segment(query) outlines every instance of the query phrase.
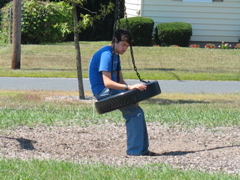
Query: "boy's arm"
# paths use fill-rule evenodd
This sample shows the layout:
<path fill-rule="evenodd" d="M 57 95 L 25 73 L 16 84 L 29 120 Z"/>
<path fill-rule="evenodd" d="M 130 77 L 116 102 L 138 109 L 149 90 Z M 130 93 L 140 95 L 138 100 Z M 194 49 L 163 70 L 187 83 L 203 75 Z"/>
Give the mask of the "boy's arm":
<path fill-rule="evenodd" d="M 111 77 L 111 72 L 103 71 L 102 72 L 103 80 L 105 87 L 112 89 L 123 90 L 127 89 L 126 88 L 126 84 L 125 83 L 121 83 L 122 81 L 120 76 L 120 83 L 118 83 L 112 80 Z"/>
<path fill-rule="evenodd" d="M 139 83 L 140 84 L 128 85 L 128 87 L 123 79 L 123 77 L 120 70 L 119 76 L 120 74 L 120 83 L 118 83 L 112 80 L 111 77 L 111 72 L 103 71 L 102 71 L 103 80 L 105 87 L 112 89 L 122 90 L 130 90 L 137 89 L 141 91 L 142 91 L 146 90 L 147 86 L 145 84 Z M 126 88 L 127 86 L 127 89 Z"/>

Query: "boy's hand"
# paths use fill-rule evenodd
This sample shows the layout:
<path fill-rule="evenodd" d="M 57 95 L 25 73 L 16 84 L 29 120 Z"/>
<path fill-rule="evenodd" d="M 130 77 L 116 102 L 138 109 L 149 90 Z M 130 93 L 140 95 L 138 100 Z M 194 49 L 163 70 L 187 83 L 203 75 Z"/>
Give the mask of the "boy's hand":
<path fill-rule="evenodd" d="M 137 89 L 141 91 L 143 91 L 147 89 L 147 86 L 144 84 L 136 84 L 128 86 L 129 91 L 130 90 Z"/>

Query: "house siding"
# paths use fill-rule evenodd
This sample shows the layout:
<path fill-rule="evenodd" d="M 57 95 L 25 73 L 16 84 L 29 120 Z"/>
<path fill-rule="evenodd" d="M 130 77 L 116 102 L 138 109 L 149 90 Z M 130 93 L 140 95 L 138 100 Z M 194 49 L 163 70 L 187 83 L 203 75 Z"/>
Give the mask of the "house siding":
<path fill-rule="evenodd" d="M 141 4 L 142 6 L 141 0 L 125 0 L 126 12 L 128 16 L 129 17 L 133 17 L 140 16 L 141 11 L 142 7 Z"/>
<path fill-rule="evenodd" d="M 155 22 L 155 26 L 160 23 L 171 22 L 186 22 L 191 24 L 193 29 L 193 34 L 190 41 L 218 42 L 224 41 L 227 42 L 239 42 L 240 38 L 240 0 L 225 0 L 222 2 L 216 1 L 211 3 L 205 2 L 183 2 L 180 0 L 141 0 L 125 0 L 126 6 L 126 11 L 129 17 L 139 16 L 152 18 Z"/>

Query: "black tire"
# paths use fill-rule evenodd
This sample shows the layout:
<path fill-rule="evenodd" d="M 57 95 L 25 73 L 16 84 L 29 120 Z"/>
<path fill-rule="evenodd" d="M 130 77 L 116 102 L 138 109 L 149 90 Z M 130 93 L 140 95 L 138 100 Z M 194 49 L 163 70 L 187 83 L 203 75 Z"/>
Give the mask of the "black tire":
<path fill-rule="evenodd" d="M 108 97 L 99 101 L 95 102 L 95 106 L 97 110 L 98 113 L 101 114 L 109 112 L 126 106 L 137 103 L 138 102 L 149 98 L 159 94 L 161 93 L 161 90 L 159 85 L 157 81 L 153 81 L 153 82 L 146 83 L 147 87 L 148 88 L 144 91 L 141 91 L 136 89 Z"/>

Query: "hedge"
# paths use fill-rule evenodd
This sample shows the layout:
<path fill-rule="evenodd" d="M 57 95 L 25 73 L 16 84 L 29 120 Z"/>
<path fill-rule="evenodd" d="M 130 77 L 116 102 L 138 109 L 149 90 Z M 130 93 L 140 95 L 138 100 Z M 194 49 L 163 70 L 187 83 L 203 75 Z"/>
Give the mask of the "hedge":
<path fill-rule="evenodd" d="M 132 30 L 131 31 L 133 35 L 134 39 L 133 45 L 136 46 L 151 46 L 152 44 L 152 38 L 154 22 L 151 18 L 143 17 L 131 17 L 129 18 L 124 18 L 120 19 L 119 23 L 121 28 Z"/>
<path fill-rule="evenodd" d="M 177 46 L 187 47 L 189 44 L 190 39 L 192 35 L 192 28 L 191 24 L 183 22 L 172 22 L 168 23 L 161 23 L 156 26 L 155 31 L 155 40 L 158 45 L 162 46 L 179 45 Z"/>

